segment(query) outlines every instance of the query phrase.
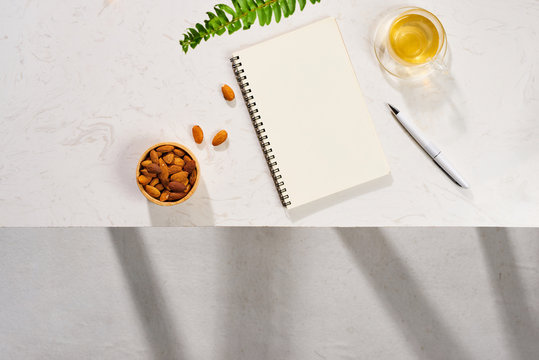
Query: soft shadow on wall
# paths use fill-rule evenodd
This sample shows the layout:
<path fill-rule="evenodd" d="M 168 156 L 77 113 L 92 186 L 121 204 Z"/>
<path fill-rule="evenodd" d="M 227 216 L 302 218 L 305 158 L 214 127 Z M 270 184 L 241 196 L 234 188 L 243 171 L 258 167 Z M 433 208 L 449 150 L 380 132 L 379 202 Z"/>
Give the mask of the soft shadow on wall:
<path fill-rule="evenodd" d="M 401 259 L 399 255 L 380 229 L 374 228 L 355 229 L 349 228 L 341 228 L 336 230 L 341 240 L 352 256 L 360 272 L 364 273 L 378 295 L 381 304 L 392 318 L 394 323 L 400 326 L 404 337 L 416 354 L 417 358 L 428 359 L 472 359 L 472 357 L 445 323 L 441 315 L 422 291 L 420 286 Z M 396 277 L 400 281 L 394 281 Z"/>
<path fill-rule="evenodd" d="M 219 275 L 220 288 L 223 304 L 222 318 L 217 336 L 221 344 L 220 359 L 227 360 L 236 360 L 242 358 L 265 359 L 269 360 L 290 358 L 291 345 L 288 333 L 291 326 L 289 312 L 291 294 L 294 290 L 290 272 L 292 256 L 290 249 L 290 241 L 293 237 L 294 228 L 224 228 L 219 231 L 220 252 L 222 268 Z"/>
<path fill-rule="evenodd" d="M 508 333 L 509 343 L 514 359 L 537 359 L 539 355 L 539 319 L 533 312 L 527 300 L 529 297 L 526 291 L 520 273 L 521 269 L 513 251 L 513 244 L 507 228 L 478 228 L 477 232 L 487 266 L 491 285 L 496 295 L 495 302 Z M 529 241 L 539 241 L 539 233 L 531 231 Z M 525 231 L 527 229 L 518 229 Z"/>
<path fill-rule="evenodd" d="M 184 352 L 180 334 L 173 321 L 174 317 L 161 290 L 160 282 L 156 275 L 149 257 L 144 240 L 137 228 L 109 228 L 111 241 L 130 290 L 132 298 L 154 359 L 163 360 L 179 360 L 188 358 Z"/>

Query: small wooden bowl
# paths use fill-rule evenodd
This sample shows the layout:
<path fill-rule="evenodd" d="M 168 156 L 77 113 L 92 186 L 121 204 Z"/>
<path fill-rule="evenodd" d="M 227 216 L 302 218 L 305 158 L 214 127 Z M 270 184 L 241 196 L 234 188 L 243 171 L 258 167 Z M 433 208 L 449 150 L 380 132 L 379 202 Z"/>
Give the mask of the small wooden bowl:
<path fill-rule="evenodd" d="M 191 197 L 196 190 L 200 179 L 200 167 L 198 161 L 190 149 L 185 146 L 178 143 L 172 142 L 163 142 L 154 145 L 147 149 L 143 154 L 138 162 L 136 170 L 136 181 L 139 189 L 144 196 L 150 201 L 158 205 L 165 206 L 171 206 L 179 204 L 185 201 Z M 194 183 L 186 196 L 179 200 L 174 202 L 163 202 L 158 199 L 154 198 L 147 193 L 142 184 L 138 183 L 138 177 L 140 174 L 141 162 L 145 160 L 151 150 L 164 145 L 171 145 L 184 151 L 195 162 L 197 175 Z"/>

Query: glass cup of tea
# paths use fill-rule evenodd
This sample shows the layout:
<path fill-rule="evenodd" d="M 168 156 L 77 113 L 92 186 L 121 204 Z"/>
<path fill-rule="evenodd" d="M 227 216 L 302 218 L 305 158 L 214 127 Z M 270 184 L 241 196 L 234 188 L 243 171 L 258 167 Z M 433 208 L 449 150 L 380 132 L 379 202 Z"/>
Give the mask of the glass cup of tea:
<path fill-rule="evenodd" d="M 428 75 L 435 71 L 447 72 L 444 60 L 447 50 L 447 37 L 443 26 L 437 17 L 429 11 L 414 7 L 405 7 L 389 11 L 383 18 L 379 24 L 374 37 L 374 51 L 381 66 L 388 72 L 396 77 L 403 78 L 419 77 Z"/>

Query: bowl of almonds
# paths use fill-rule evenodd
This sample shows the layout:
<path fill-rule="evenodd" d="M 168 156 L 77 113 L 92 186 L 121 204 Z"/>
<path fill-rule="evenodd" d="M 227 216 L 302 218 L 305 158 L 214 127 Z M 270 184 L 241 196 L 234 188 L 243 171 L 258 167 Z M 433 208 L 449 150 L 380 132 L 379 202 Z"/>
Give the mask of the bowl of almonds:
<path fill-rule="evenodd" d="M 140 190 L 145 197 L 150 201 L 156 204 L 164 206 L 170 206 L 179 204 L 187 200 L 195 192 L 199 182 L 199 164 L 196 158 L 188 148 L 180 144 L 172 142 L 165 142 L 154 145 L 146 150 L 143 154 L 138 163 L 136 171 L 137 183 Z"/>

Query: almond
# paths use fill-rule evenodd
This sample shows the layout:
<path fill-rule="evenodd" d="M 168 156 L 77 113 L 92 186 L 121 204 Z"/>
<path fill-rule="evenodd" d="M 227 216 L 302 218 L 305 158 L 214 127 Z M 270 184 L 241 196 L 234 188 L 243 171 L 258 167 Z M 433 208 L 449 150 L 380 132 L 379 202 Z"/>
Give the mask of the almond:
<path fill-rule="evenodd" d="M 141 162 L 141 165 L 145 167 L 146 167 L 152 163 L 152 161 L 150 160 L 145 160 Z"/>
<path fill-rule="evenodd" d="M 138 178 L 139 183 L 143 185 L 146 185 L 150 183 L 151 179 L 152 178 L 142 175 L 141 174 Z"/>
<path fill-rule="evenodd" d="M 187 155 L 183 156 L 184 163 L 185 162 L 192 160 L 188 155 Z"/>
<path fill-rule="evenodd" d="M 170 182 L 169 185 L 170 190 L 174 192 L 184 192 L 186 188 L 186 186 L 182 183 L 172 181 L 174 182 Z"/>
<path fill-rule="evenodd" d="M 196 180 L 197 174 L 196 168 L 191 174 L 189 179 L 189 183 L 193 186 Z"/>
<path fill-rule="evenodd" d="M 185 163 L 185 161 L 184 160 L 178 157 L 176 157 L 175 159 L 174 157 L 173 164 L 181 167 L 183 167 Z"/>
<path fill-rule="evenodd" d="M 148 172 L 156 174 L 158 174 L 162 171 L 161 170 L 160 166 L 157 163 L 153 163 L 147 166 L 147 168 Z"/>
<path fill-rule="evenodd" d="M 164 189 L 164 188 L 163 184 L 160 183 L 154 186 L 154 187 L 160 191 L 163 191 Z"/>
<path fill-rule="evenodd" d="M 168 200 L 170 193 L 168 190 L 166 190 L 162 192 L 159 199 L 160 201 L 164 202 Z"/>
<path fill-rule="evenodd" d="M 169 152 L 174 150 L 174 146 L 170 145 L 164 145 L 157 148 L 156 151 L 166 153 L 164 152 Z"/>
<path fill-rule="evenodd" d="M 182 171 L 182 166 L 174 165 L 170 165 L 168 169 L 169 170 L 169 174 L 173 175 L 174 174 Z"/>
<path fill-rule="evenodd" d="M 169 180 L 168 181 L 169 173 L 168 168 L 165 162 L 161 157 L 159 160 L 159 164 L 161 171 L 162 172 L 158 175 L 160 180 L 161 180 L 161 183 L 166 187 L 168 186 Z"/>
<path fill-rule="evenodd" d="M 204 138 L 202 129 L 198 125 L 194 125 L 196 126 L 193 126 L 192 131 L 193 137 L 196 143 L 198 144 L 202 143 L 203 139 Z"/>
<path fill-rule="evenodd" d="M 160 195 L 160 191 L 154 187 L 149 185 L 146 185 L 145 188 L 146 192 L 151 196 L 155 198 L 158 198 Z"/>
<path fill-rule="evenodd" d="M 159 179 L 158 178 L 154 178 L 149 184 L 150 186 L 154 186 L 155 188 L 155 184 L 156 186 L 159 182 Z"/>
<path fill-rule="evenodd" d="M 185 153 L 183 150 L 179 149 L 175 149 L 173 150 L 174 154 L 176 154 L 178 156 L 182 157 L 186 154 Z"/>
<path fill-rule="evenodd" d="M 140 171 L 142 175 L 146 176 L 147 177 L 153 178 L 157 175 L 156 174 L 148 172 L 148 170 L 146 169 L 141 169 Z"/>
<path fill-rule="evenodd" d="M 196 167 L 196 163 L 192 160 L 186 162 L 183 168 L 183 170 L 189 173 L 191 173 Z"/>
<path fill-rule="evenodd" d="M 163 158 L 163 161 L 164 159 L 165 163 L 170 164 L 172 163 L 174 158 L 174 154 L 172 153 L 167 153 Z"/>
<path fill-rule="evenodd" d="M 159 166 L 161 170 L 161 172 L 159 175 L 159 176 L 164 178 L 168 178 L 169 174 L 168 167 L 165 162 L 161 157 L 159 160 Z"/>
<path fill-rule="evenodd" d="M 168 178 L 164 179 L 163 180 L 162 178 L 161 183 L 167 190 L 169 190 L 169 182 L 170 182 Z"/>
<path fill-rule="evenodd" d="M 158 163 L 158 159 L 159 157 L 156 151 L 155 150 L 151 150 L 150 153 L 150 158 L 152 163 L 156 164 Z"/>
<path fill-rule="evenodd" d="M 187 179 L 189 174 L 185 171 L 182 171 L 178 173 L 172 175 L 170 179 L 171 179 L 171 181 L 179 182 L 183 182 Z"/>
<path fill-rule="evenodd" d="M 228 135 L 226 131 L 225 130 L 221 130 L 215 135 L 212 141 L 212 145 L 215 146 L 217 146 L 221 144 L 226 140 Z"/>
<path fill-rule="evenodd" d="M 225 84 L 226 85 L 223 85 L 221 89 L 224 97 L 227 101 L 231 101 L 234 100 L 235 96 L 234 92 L 230 86 Z"/>
<path fill-rule="evenodd" d="M 183 192 L 177 193 L 179 192 L 171 192 L 169 195 L 169 196 L 168 200 L 172 201 L 176 201 L 181 199 L 187 195 L 187 193 Z"/>

